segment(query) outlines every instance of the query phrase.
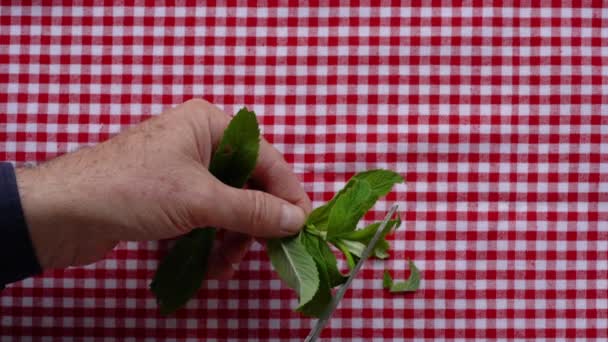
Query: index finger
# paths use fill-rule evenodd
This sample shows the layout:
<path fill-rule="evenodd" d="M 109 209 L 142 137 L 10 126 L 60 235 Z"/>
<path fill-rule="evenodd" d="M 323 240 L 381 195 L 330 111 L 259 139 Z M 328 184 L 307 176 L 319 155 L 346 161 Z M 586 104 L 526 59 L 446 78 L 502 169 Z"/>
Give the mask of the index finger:
<path fill-rule="evenodd" d="M 260 145 L 260 150 L 257 164 L 252 175 L 253 181 L 262 190 L 285 200 L 302 208 L 307 214 L 311 212 L 312 206 L 310 199 L 304 190 L 300 181 L 295 174 L 280 152 L 263 138 L 261 138 Z"/>

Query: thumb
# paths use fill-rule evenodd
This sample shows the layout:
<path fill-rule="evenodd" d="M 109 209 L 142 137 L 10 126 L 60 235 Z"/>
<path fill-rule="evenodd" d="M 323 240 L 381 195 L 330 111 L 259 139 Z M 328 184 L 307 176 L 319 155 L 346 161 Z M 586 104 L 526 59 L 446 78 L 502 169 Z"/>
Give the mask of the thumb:
<path fill-rule="evenodd" d="M 295 234 L 300 231 L 306 220 L 306 216 L 303 209 L 282 199 L 261 191 L 248 189 L 239 189 L 221 184 L 215 190 L 213 203 L 205 221 L 209 225 L 257 237 L 281 237 Z"/>

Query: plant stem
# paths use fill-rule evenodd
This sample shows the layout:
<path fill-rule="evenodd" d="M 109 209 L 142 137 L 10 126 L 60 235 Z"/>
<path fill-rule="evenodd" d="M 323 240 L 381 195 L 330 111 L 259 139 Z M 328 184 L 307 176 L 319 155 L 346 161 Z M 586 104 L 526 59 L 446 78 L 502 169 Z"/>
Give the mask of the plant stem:
<path fill-rule="evenodd" d="M 337 240 L 332 243 L 343 253 L 346 258 L 348 265 L 351 270 L 355 267 L 355 262 L 352 255 L 349 251 L 347 247 L 341 241 Z"/>
<path fill-rule="evenodd" d="M 306 225 L 304 229 L 309 234 L 317 236 L 323 239 L 324 240 L 326 240 L 327 232 L 317 230 L 314 226 L 315 225 Z"/>

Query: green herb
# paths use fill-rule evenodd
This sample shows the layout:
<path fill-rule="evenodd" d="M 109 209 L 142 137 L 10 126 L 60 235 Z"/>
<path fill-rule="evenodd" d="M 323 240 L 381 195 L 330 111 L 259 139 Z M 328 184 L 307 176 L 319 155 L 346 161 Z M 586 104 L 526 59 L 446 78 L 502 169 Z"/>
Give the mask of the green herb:
<path fill-rule="evenodd" d="M 212 250 L 216 229 L 211 227 L 193 229 L 189 234 L 180 238 L 161 262 L 151 283 L 150 287 L 157 299 L 161 314 L 167 315 L 172 313 L 184 305 L 199 290 L 206 275 L 208 268 L 207 264 Z M 256 116 L 253 112 L 243 108 L 231 120 L 211 160 L 209 169 L 214 176 L 227 185 L 239 188 L 244 186 L 256 165 L 259 149 L 260 134 Z"/>
<path fill-rule="evenodd" d="M 342 240 L 338 240 L 333 242 L 333 245 L 341 251 L 345 258 L 347 262 L 348 267 L 352 270 L 355 267 L 356 263 L 355 256 L 353 256 L 352 252 L 351 252 L 346 244 L 344 244 Z"/>
<path fill-rule="evenodd" d="M 390 247 L 389 242 L 383 239 L 379 241 L 378 242 L 375 247 L 373 252 L 375 257 L 379 259 L 385 259 L 389 257 L 388 250 Z"/>
<path fill-rule="evenodd" d="M 397 173 L 387 170 L 377 169 L 356 174 L 348 181 L 345 187 L 341 190 L 326 204 L 317 208 L 309 215 L 304 228 L 297 236 L 314 260 L 319 278 L 319 285 L 313 298 L 305 304 L 300 303 L 296 311 L 311 317 L 319 317 L 331 302 L 333 288 L 340 285 L 346 280 L 346 276 L 341 273 L 337 266 L 337 260 L 330 246 L 337 248 L 344 256 L 348 267 L 352 269 L 380 227 L 381 222 L 373 223 L 362 229 L 357 229 L 357 224 L 380 197 L 386 195 L 396 183 L 402 182 L 403 178 Z M 375 258 L 384 259 L 388 257 L 389 244 L 386 237 L 390 232 L 396 230 L 402 224 L 398 216 L 394 219 L 390 220 L 383 230 L 372 254 Z M 396 284 L 395 290 L 400 290 L 403 285 Z M 385 275 L 385 282 L 391 279 L 386 277 Z M 411 291 L 413 285 L 407 286 Z"/>
<path fill-rule="evenodd" d="M 378 198 L 387 194 L 392 188 L 394 184 L 403 182 L 402 176 L 395 172 L 389 170 L 375 169 L 355 174 L 349 181 L 344 188 L 337 193 L 331 201 L 326 204 L 315 209 L 309 216 L 306 223 L 306 227 L 313 227 L 317 230 L 322 231 L 327 231 L 328 229 L 330 212 L 336 203 L 336 201 L 342 197 L 344 193 L 356 185 L 357 181 L 365 181 L 371 188 L 370 198 L 366 199 L 366 201 L 356 197 L 357 202 L 367 202 L 367 207 L 361 208 L 351 215 L 358 214 L 362 216 L 365 212 L 371 208 Z M 351 204 L 354 206 L 358 204 L 353 201 Z M 358 191 L 362 191 L 360 188 Z"/>
<path fill-rule="evenodd" d="M 405 282 L 394 282 L 388 271 L 384 271 L 383 278 L 383 287 L 391 292 L 395 293 L 402 292 L 412 292 L 418 290 L 420 283 L 420 273 L 414 263 L 410 259 L 409 263 L 410 275 Z"/>
<path fill-rule="evenodd" d="M 358 242 L 364 244 L 362 249 L 357 243 L 355 250 L 351 249 L 351 253 L 359 255 L 362 252 L 356 253 L 359 249 L 361 252 L 374 236 L 381 223 L 382 222 L 376 222 L 362 229 L 352 231 L 340 236 L 341 240 L 347 242 L 347 246 L 351 242 Z M 386 259 L 388 256 L 389 243 L 385 239 L 386 236 L 390 231 L 395 230 L 399 227 L 401 223 L 400 219 L 389 221 L 381 235 L 380 239 L 374 248 L 373 255 L 377 258 L 382 259 Z"/>
<path fill-rule="evenodd" d="M 322 265 L 327 272 L 328 279 L 332 288 L 345 282 L 348 277 L 341 273 L 337 266 L 337 259 L 329 246 L 321 237 L 311 234 L 304 230 L 300 235 L 300 238 L 307 250 L 313 257 L 317 265 Z"/>
<path fill-rule="evenodd" d="M 341 195 L 336 201 L 329 214 L 328 220 L 327 239 L 331 240 L 345 233 L 355 230 L 358 222 L 368 209 L 375 201 L 372 196 L 372 190 L 370 184 L 365 181 L 359 181 L 355 180 L 352 186 Z"/>
<path fill-rule="evenodd" d="M 313 257 L 319 276 L 319 287 L 313 297 L 309 302 L 299 306 L 296 311 L 308 316 L 320 316 L 330 302 L 332 297 L 331 288 L 343 283 L 346 279 L 339 271 L 337 267 L 337 262 L 333 254 L 326 243 L 317 236 L 308 233 L 304 231 L 298 235 L 308 253 Z"/>
<path fill-rule="evenodd" d="M 393 283 L 393 280 L 389 272 L 385 270 L 383 274 L 383 288 L 386 289 L 390 289 Z"/>
<path fill-rule="evenodd" d="M 349 232 L 340 236 L 341 239 L 357 241 L 362 242 L 367 244 L 373 237 L 381 224 L 381 222 L 376 222 L 369 225 L 364 228 Z M 392 230 L 396 230 L 400 226 L 401 222 L 399 218 L 395 220 L 390 220 L 387 224 L 381 236 L 383 238 Z"/>
<path fill-rule="evenodd" d="M 257 120 L 254 112 L 243 108 L 235 115 L 224 132 L 223 136 L 211 160 L 209 170 L 214 176 L 227 185 L 238 188 L 242 188 L 246 183 L 254 169 L 258 158 L 260 143 L 260 132 Z"/>
<path fill-rule="evenodd" d="M 317 291 L 319 286 L 319 275 L 313 258 L 301 242 L 299 236 L 285 238 L 283 239 L 271 239 L 267 241 L 267 251 L 272 264 L 279 275 L 288 285 L 291 288 L 297 291 L 299 295 L 299 305 L 300 307 L 309 302 L 313 297 Z"/>
<path fill-rule="evenodd" d="M 185 303 L 198 291 L 207 272 L 207 261 L 215 236 L 215 229 L 198 229 L 191 232 L 178 240 L 170 252 L 162 261 L 158 268 L 150 287 L 156 296 L 161 314 L 167 315 L 175 311 Z"/>

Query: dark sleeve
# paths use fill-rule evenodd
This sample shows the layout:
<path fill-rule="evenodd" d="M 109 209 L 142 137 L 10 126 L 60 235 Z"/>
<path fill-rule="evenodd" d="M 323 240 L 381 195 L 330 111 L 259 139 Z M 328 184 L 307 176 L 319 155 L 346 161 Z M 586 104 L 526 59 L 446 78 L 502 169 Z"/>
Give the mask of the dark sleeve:
<path fill-rule="evenodd" d="M 15 282 L 39 273 L 42 271 L 34 250 L 22 209 L 14 167 L 11 163 L 0 162 L 0 291 L 8 283 Z"/>

